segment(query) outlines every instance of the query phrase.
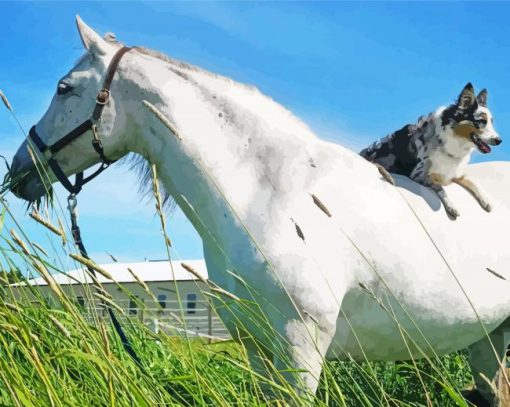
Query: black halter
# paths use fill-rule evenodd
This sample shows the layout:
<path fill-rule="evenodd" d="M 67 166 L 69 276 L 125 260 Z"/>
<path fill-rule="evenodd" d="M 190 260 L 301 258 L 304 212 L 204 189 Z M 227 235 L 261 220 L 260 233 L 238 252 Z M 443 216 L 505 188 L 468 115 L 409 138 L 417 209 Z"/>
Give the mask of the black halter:
<path fill-rule="evenodd" d="M 38 135 L 35 126 L 30 129 L 29 138 L 43 155 L 59 182 L 72 194 L 78 194 L 84 185 L 93 179 L 111 165 L 116 160 L 109 160 L 105 155 L 102 142 L 97 133 L 96 124 L 100 121 L 103 110 L 109 99 L 111 84 L 119 63 L 124 54 L 132 49 L 128 47 L 123 47 L 116 52 L 109 65 L 103 85 L 96 98 L 96 104 L 90 118 L 85 121 L 72 130 L 59 140 L 51 145 L 46 145 Z M 102 162 L 99 168 L 90 175 L 85 178 L 83 171 L 76 174 L 74 186 L 69 180 L 54 157 L 56 153 L 71 143 L 91 129 L 93 135 L 92 146 L 99 156 Z"/>
<path fill-rule="evenodd" d="M 98 136 L 96 129 L 96 123 L 100 121 L 103 110 L 109 99 L 111 84 L 119 63 L 124 54 L 132 48 L 124 47 L 117 51 L 109 64 L 103 86 L 96 98 L 96 105 L 91 117 L 78 126 L 52 145 L 46 145 L 38 135 L 34 126 L 30 129 L 29 137 L 46 159 L 48 164 L 61 184 L 69 191 L 68 204 L 71 220 L 71 229 L 73 238 L 82 256 L 90 260 L 83 242 L 81 236 L 76 208 L 77 203 L 76 196 L 85 184 L 90 181 L 106 169 L 115 160 L 110 160 L 105 156 L 102 142 Z M 84 177 L 83 172 L 77 173 L 74 186 L 66 176 L 53 155 L 85 133 L 91 129 L 93 135 L 92 144 L 102 162 L 101 167 L 87 177 Z M 140 367 L 143 371 L 143 367 L 139 358 L 130 343 L 112 309 L 107 304 L 106 307 L 114 327 L 126 351 Z M 87 268 L 92 275 L 96 274 L 94 270 L 87 266 Z"/>

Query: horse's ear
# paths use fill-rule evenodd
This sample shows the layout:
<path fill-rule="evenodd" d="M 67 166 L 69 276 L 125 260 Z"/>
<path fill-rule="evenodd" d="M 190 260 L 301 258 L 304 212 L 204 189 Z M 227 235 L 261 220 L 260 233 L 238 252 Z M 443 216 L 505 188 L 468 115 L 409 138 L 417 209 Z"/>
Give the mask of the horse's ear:
<path fill-rule="evenodd" d="M 76 19 L 77 28 L 83 44 L 86 49 L 90 52 L 95 55 L 103 55 L 107 54 L 110 46 L 104 39 L 91 28 L 83 22 L 77 14 Z"/>
<path fill-rule="evenodd" d="M 460 94 L 457 101 L 457 106 L 461 109 L 467 109 L 471 107 L 475 104 L 476 100 L 474 89 L 471 83 L 467 83 Z"/>
<path fill-rule="evenodd" d="M 488 91 L 485 89 L 483 89 L 478 95 L 476 98 L 480 106 L 487 107 L 487 105 Z"/>

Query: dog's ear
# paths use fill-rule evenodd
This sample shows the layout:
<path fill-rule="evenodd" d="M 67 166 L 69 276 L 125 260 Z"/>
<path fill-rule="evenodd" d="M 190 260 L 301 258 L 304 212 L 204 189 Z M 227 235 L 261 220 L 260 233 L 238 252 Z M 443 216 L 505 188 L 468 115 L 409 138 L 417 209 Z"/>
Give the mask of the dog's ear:
<path fill-rule="evenodd" d="M 485 107 L 487 107 L 487 103 L 488 91 L 484 88 L 477 96 L 476 98 L 479 105 Z"/>
<path fill-rule="evenodd" d="M 474 91 L 474 89 L 471 83 L 467 83 L 460 94 L 456 103 L 459 109 L 464 110 L 470 108 L 476 103 L 476 99 Z"/>

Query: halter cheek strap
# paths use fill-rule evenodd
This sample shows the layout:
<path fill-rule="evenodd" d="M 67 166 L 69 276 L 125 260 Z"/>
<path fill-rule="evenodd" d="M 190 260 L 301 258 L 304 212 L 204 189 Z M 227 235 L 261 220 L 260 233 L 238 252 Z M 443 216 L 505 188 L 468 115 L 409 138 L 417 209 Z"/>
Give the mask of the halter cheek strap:
<path fill-rule="evenodd" d="M 110 89 L 115 73 L 122 58 L 132 48 L 126 47 L 121 47 L 115 54 L 109 64 L 102 88 L 98 93 L 96 100 L 96 104 L 90 117 L 52 145 L 46 145 L 37 133 L 35 126 L 30 129 L 29 137 L 44 157 L 58 180 L 71 194 L 76 194 L 80 192 L 83 186 L 97 176 L 112 164 L 115 160 L 108 159 L 105 154 L 102 142 L 97 132 L 96 123 L 100 122 L 103 111 L 105 106 L 108 102 L 110 95 Z M 92 130 L 93 137 L 92 141 L 92 145 L 94 149 L 99 156 L 102 163 L 100 167 L 90 175 L 85 178 L 83 172 L 77 173 L 74 185 L 69 180 L 54 157 L 56 153 L 90 130 Z"/>

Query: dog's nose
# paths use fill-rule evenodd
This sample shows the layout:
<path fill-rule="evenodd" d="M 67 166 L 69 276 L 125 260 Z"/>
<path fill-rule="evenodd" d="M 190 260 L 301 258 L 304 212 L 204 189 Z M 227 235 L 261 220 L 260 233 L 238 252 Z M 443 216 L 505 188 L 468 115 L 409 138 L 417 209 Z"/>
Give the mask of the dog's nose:
<path fill-rule="evenodd" d="M 494 139 L 495 146 L 496 145 L 498 145 L 502 143 L 502 139 L 498 137 Z"/>

